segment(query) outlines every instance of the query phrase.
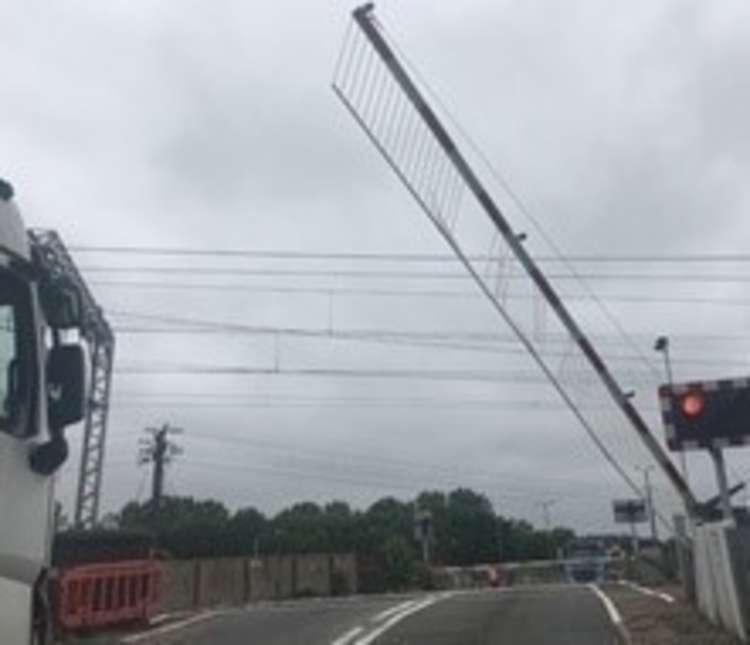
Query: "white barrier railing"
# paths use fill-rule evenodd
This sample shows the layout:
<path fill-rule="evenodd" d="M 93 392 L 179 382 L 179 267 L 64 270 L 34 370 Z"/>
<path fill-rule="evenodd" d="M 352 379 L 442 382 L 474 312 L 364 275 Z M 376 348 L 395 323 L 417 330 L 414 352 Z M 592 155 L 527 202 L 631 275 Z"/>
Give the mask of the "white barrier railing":
<path fill-rule="evenodd" d="M 738 530 L 732 522 L 719 522 L 696 527 L 694 543 L 694 557 L 697 607 L 713 623 L 722 626 L 743 640 L 747 642 L 747 599 L 746 595 L 744 547 L 742 543 L 742 535 L 748 536 L 746 532 Z"/>

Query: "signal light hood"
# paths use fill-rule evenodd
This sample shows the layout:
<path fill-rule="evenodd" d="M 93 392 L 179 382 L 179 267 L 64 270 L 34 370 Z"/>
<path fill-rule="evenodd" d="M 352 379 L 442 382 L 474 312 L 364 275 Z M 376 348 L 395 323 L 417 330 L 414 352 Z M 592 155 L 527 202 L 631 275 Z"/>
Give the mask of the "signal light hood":
<path fill-rule="evenodd" d="M 14 191 L 12 185 L 8 182 L 0 178 L 0 200 L 6 201 L 10 201 L 14 195 Z"/>

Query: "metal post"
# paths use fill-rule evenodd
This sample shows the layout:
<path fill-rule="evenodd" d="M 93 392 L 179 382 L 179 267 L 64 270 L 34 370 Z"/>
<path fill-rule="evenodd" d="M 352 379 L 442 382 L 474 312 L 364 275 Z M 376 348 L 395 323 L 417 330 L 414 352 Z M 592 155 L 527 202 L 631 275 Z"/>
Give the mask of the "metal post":
<path fill-rule="evenodd" d="M 667 381 L 670 387 L 674 385 L 673 371 L 669 346 L 669 338 L 665 336 L 660 336 L 655 342 L 654 349 L 662 353 L 664 362 Z M 686 453 L 685 451 L 680 451 L 679 457 L 681 473 L 687 485 L 689 486 L 689 476 Z"/>
<path fill-rule="evenodd" d="M 636 523 L 631 521 L 630 525 L 631 529 L 632 549 L 632 553 L 633 557 L 637 557 L 639 553 L 639 543 L 636 525 Z"/>
<path fill-rule="evenodd" d="M 656 521 L 656 515 L 653 500 L 653 493 L 650 478 L 650 471 L 655 467 L 651 466 L 646 466 L 644 467 L 636 467 L 637 469 L 642 470 L 644 477 L 644 486 L 649 517 L 651 535 L 653 542 L 658 542 L 658 533 Z"/>
<path fill-rule="evenodd" d="M 429 511 L 424 510 L 415 512 L 415 537 L 420 543 L 422 551 L 422 558 L 424 563 L 429 566 L 430 560 L 430 543 L 433 537 L 432 516 Z"/>
<path fill-rule="evenodd" d="M 687 517 L 680 515 L 674 515 L 675 541 L 680 578 L 686 597 L 691 601 L 695 599 L 695 573 L 692 564 L 692 558 L 691 543 L 687 531 Z"/>
<path fill-rule="evenodd" d="M 557 503 L 557 500 L 547 500 L 539 502 L 543 512 L 543 517 L 546 531 L 549 532 L 551 531 L 551 520 L 550 507 L 556 503 Z"/>
<path fill-rule="evenodd" d="M 726 466 L 721 448 L 714 446 L 708 449 L 714 463 L 721 502 L 723 515 L 725 520 L 733 520 L 733 515 L 726 472 Z"/>
<path fill-rule="evenodd" d="M 550 507 L 557 503 L 558 500 L 552 499 L 550 500 L 545 500 L 538 503 L 542 509 L 544 522 L 550 549 L 549 555 L 553 560 L 555 557 L 555 550 L 551 532 L 552 528 L 552 524 L 550 511 Z"/>

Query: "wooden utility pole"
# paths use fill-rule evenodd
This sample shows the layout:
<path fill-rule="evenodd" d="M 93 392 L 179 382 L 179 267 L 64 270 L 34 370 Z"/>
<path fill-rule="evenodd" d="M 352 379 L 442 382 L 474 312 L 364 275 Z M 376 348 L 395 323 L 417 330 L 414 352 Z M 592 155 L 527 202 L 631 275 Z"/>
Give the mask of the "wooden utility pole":
<path fill-rule="evenodd" d="M 168 438 L 172 435 L 181 433 L 182 429 L 173 427 L 165 423 L 159 428 L 147 428 L 145 432 L 151 436 L 147 439 L 141 440 L 140 464 L 153 464 L 152 471 L 151 503 L 154 511 L 160 507 L 164 490 L 165 466 L 177 456 L 182 453 L 182 448 Z"/>

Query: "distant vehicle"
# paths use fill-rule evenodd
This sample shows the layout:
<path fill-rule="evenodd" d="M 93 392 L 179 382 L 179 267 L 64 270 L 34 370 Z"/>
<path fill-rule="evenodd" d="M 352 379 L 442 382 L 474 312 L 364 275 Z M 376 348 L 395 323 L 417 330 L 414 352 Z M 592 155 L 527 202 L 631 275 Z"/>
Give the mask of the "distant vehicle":
<path fill-rule="evenodd" d="M 82 419 L 84 415 L 85 357 L 80 343 L 65 344 L 66 331 L 79 326 L 81 309 L 78 294 L 61 283 L 57 276 L 45 275 L 35 261 L 28 235 L 13 199 L 13 189 L 0 179 L 0 519 L 0 639 L 3 645 L 41 645 L 50 642 L 46 573 L 49 563 L 54 523 L 53 475 L 66 459 L 68 451 L 63 432 L 65 427 Z"/>
<path fill-rule="evenodd" d="M 608 554 L 611 559 L 617 560 L 621 560 L 626 557 L 626 553 L 624 549 L 619 545 L 615 545 L 608 550 Z"/>
<path fill-rule="evenodd" d="M 575 540 L 565 550 L 564 570 L 567 581 L 574 583 L 581 583 L 602 582 L 606 577 L 607 564 L 610 559 L 603 545 L 599 541 L 583 540 Z"/>
<path fill-rule="evenodd" d="M 505 570 L 502 566 L 498 565 L 490 567 L 488 577 L 489 585 L 494 588 L 507 586 L 509 582 L 507 574 Z"/>

